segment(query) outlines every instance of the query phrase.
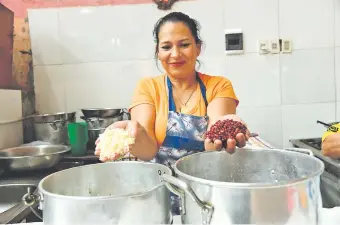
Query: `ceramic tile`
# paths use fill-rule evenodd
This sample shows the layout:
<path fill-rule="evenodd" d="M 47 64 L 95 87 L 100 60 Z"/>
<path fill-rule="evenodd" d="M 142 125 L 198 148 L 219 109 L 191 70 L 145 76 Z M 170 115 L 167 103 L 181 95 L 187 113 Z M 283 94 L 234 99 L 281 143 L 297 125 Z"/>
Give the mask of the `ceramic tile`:
<path fill-rule="evenodd" d="M 301 0 L 297 1 L 293 0 L 279 0 L 279 32 L 280 38 L 292 40 L 293 49 L 305 49 L 325 47 L 334 47 L 334 0 Z"/>
<path fill-rule="evenodd" d="M 154 40 L 152 34 L 153 25 L 159 18 L 159 13 L 153 5 L 149 4 L 145 5 L 132 5 L 112 6 L 90 7 L 64 8 L 59 10 L 60 31 L 63 48 L 62 49 L 63 63 L 92 62 L 105 62 L 117 60 L 146 59 L 152 59 L 154 55 Z"/>
<path fill-rule="evenodd" d="M 33 65 L 40 65 L 61 64 L 60 45 L 58 27 L 58 9 L 32 9 L 28 10 L 29 25 L 31 41 L 31 46 L 33 57 Z"/>
<path fill-rule="evenodd" d="M 334 58 L 334 48 L 320 48 L 322 49 L 303 50 L 295 51 L 291 54 L 281 55 L 281 70 L 282 92 L 282 104 L 300 104 L 307 103 L 330 102 L 335 101 Z"/>
<path fill-rule="evenodd" d="M 249 0 L 224 0 L 224 17 L 225 29 L 237 29 L 241 28 L 244 33 L 244 50 L 246 53 L 253 52 L 258 52 L 258 40 L 273 40 L 278 38 L 278 0 L 259 0 L 255 1 Z"/>
<path fill-rule="evenodd" d="M 21 91 L 19 90 L 6 90 L 0 89 L 0 105 L 2 109 L 1 111 L 0 109 L 0 122 L 10 121 L 20 119 L 22 116 L 22 104 Z"/>
<path fill-rule="evenodd" d="M 340 1 L 336 1 L 338 0 L 334 1 L 335 3 L 334 11 L 335 13 L 335 26 L 334 24 L 335 30 L 335 46 L 340 47 Z"/>
<path fill-rule="evenodd" d="M 65 92 L 65 86 L 68 82 L 68 78 L 62 69 L 62 66 L 54 65 L 56 66 L 38 66 L 34 67 L 34 79 L 36 102 L 36 110 L 40 113 L 52 113 L 63 112 L 67 111 L 66 105 Z"/>
<path fill-rule="evenodd" d="M 282 116 L 283 138 L 283 146 L 287 147 L 291 146 L 289 142 L 290 139 L 310 138 L 314 138 L 321 137 L 325 129 L 325 128 L 316 122 L 318 120 L 326 122 L 332 122 L 336 121 L 335 114 L 336 103 L 318 103 L 316 104 L 290 105 L 282 106 Z"/>
<path fill-rule="evenodd" d="M 240 106 L 272 106 L 281 104 L 280 76 L 279 71 L 279 55 L 274 55 L 260 56 L 255 53 L 247 53 L 243 55 L 228 56 L 226 60 L 226 76 L 232 81 L 237 95 L 240 100 Z"/>
<path fill-rule="evenodd" d="M 339 121 L 340 123 L 340 102 L 336 102 L 336 121 Z"/>
<path fill-rule="evenodd" d="M 259 137 L 271 145 L 276 148 L 282 148 L 282 127 L 281 110 L 281 106 L 274 106 L 272 107 L 238 107 L 237 113 L 247 124 L 250 132 L 259 134 Z"/>
<path fill-rule="evenodd" d="M 72 111 L 81 109 L 82 108 L 94 108 L 98 107 L 113 108 L 127 108 L 131 103 L 133 93 L 139 80 L 144 77 L 155 76 L 161 74 L 157 69 L 153 60 L 142 60 L 138 61 L 124 61 L 108 63 L 95 63 L 83 64 L 67 65 L 63 66 L 62 70 L 68 77 L 68 81 L 66 85 L 67 89 L 67 109 Z"/>
<path fill-rule="evenodd" d="M 335 50 L 335 81 L 336 87 L 335 85 L 336 91 L 336 101 L 340 101 L 340 47 L 336 47 Z"/>
<path fill-rule="evenodd" d="M 199 60 L 201 64 L 197 64 L 197 67 L 198 71 L 211 75 L 222 76 L 226 76 L 225 60 L 225 56 L 221 55 L 223 56 L 212 56 L 200 57 Z"/>

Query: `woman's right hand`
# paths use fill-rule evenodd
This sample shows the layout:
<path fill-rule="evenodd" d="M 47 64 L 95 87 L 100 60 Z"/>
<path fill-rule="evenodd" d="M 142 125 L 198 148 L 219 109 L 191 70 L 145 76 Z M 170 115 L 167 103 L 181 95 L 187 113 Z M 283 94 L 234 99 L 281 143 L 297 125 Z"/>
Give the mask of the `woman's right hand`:
<path fill-rule="evenodd" d="M 143 128 L 140 126 L 138 122 L 126 120 L 124 121 L 119 121 L 112 124 L 108 127 L 107 126 L 106 130 L 109 129 L 119 128 L 121 129 L 128 130 L 131 136 L 131 137 L 135 138 L 135 144 L 132 146 L 130 146 L 130 151 L 131 153 L 131 149 L 138 143 L 138 139 L 141 135 L 139 134 L 141 133 Z M 101 149 L 100 149 L 97 147 L 99 142 L 100 142 L 100 138 L 99 136 L 95 143 L 96 147 L 95 151 L 95 155 L 100 156 Z M 111 158 L 105 158 L 100 160 L 105 161 L 112 161 L 116 160 L 122 156 L 117 154 L 115 157 Z"/>

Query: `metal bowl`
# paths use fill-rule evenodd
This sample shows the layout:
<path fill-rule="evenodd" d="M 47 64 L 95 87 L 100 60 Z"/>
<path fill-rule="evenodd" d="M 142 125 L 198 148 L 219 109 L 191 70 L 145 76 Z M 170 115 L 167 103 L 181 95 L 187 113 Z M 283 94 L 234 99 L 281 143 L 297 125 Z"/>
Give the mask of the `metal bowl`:
<path fill-rule="evenodd" d="M 44 169 L 50 168 L 56 165 L 62 159 L 62 154 L 67 152 L 71 150 L 71 148 L 67 146 L 63 145 L 37 145 L 35 146 L 23 146 L 11 148 L 0 150 L 0 164 L 5 165 L 5 169 L 13 171 L 24 171 Z"/>
<path fill-rule="evenodd" d="M 50 114 L 41 114 L 33 116 L 34 122 L 39 123 L 53 123 L 57 121 L 74 121 L 76 118 L 76 112 L 68 112 L 70 113 L 62 112 L 58 112 L 60 113 Z"/>
<path fill-rule="evenodd" d="M 116 108 L 91 108 L 89 109 L 81 109 L 82 112 L 85 118 L 91 118 L 95 117 L 100 118 L 114 117 L 124 112 L 124 111 L 128 111 L 126 109 Z"/>

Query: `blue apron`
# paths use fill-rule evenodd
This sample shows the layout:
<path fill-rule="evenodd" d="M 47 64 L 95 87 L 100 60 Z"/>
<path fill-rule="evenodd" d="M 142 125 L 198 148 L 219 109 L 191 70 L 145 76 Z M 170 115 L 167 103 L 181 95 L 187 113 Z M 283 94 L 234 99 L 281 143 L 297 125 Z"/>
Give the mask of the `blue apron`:
<path fill-rule="evenodd" d="M 206 115 L 202 117 L 184 114 L 176 112 L 176 107 L 172 93 L 174 92 L 169 78 L 167 76 L 167 80 L 169 107 L 167 127 L 166 132 L 166 136 L 163 143 L 153 161 L 165 165 L 171 165 L 179 159 L 183 157 L 197 152 L 201 152 L 205 150 L 204 143 L 204 135 L 207 130 L 208 124 L 208 116 Z M 172 193 L 171 197 L 172 215 L 179 215 L 180 198 Z M 206 97 L 206 88 L 197 73 L 196 76 L 206 108 L 208 104 Z"/>

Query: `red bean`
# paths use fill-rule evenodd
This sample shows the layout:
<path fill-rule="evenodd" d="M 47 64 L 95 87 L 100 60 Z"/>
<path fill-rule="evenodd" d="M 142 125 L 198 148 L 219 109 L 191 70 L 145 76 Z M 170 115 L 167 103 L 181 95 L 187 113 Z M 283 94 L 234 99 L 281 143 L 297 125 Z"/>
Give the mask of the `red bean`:
<path fill-rule="evenodd" d="M 221 140 L 223 142 L 227 141 L 229 139 L 235 139 L 237 134 L 240 133 L 246 134 L 246 130 L 247 130 L 246 126 L 242 123 L 238 121 L 230 120 L 232 119 L 229 119 L 225 120 L 220 120 L 215 123 L 205 135 L 205 137 L 210 139 L 210 140 L 214 141 L 217 139 Z"/>

